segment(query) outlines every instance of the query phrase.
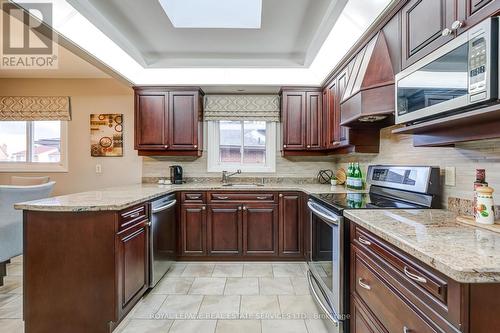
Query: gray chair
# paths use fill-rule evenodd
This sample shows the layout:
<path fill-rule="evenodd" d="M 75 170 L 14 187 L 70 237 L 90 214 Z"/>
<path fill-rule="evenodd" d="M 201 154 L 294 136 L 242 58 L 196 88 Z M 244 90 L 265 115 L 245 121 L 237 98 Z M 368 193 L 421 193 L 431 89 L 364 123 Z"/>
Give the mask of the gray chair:
<path fill-rule="evenodd" d="M 14 210 L 14 204 L 17 203 L 46 198 L 50 196 L 56 182 L 49 182 L 41 185 L 25 186 L 0 185 L 0 267 L 0 278 L 0 285 L 2 285 L 2 278 L 1 274 L 5 267 L 5 262 L 16 256 L 22 254 L 23 250 L 23 216 L 22 211 Z"/>

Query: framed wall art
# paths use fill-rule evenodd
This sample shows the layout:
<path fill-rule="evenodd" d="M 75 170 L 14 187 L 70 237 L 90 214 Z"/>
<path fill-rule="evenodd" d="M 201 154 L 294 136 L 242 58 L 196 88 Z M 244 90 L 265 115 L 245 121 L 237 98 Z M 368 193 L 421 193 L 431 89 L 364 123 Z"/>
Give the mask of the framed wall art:
<path fill-rule="evenodd" d="M 119 157 L 123 156 L 123 114 L 90 114 L 90 121 L 91 143 L 91 157 Z"/>

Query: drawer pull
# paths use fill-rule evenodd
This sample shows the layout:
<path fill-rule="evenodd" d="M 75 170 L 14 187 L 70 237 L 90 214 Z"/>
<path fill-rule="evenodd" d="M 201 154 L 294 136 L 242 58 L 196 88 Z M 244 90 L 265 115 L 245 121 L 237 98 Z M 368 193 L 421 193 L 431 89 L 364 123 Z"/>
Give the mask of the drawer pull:
<path fill-rule="evenodd" d="M 359 242 L 364 245 L 369 246 L 373 244 L 369 241 L 365 239 L 361 236 L 359 236 L 358 239 Z"/>
<path fill-rule="evenodd" d="M 221 200 L 225 200 L 229 198 L 226 196 L 217 196 L 216 198 Z"/>
<path fill-rule="evenodd" d="M 188 195 L 190 194 L 186 195 L 187 198 L 191 200 L 200 199 L 201 197 L 201 195 Z"/>
<path fill-rule="evenodd" d="M 268 198 L 269 197 L 263 196 L 257 196 L 259 197 L 255 197 L 260 200 L 264 200 Z"/>
<path fill-rule="evenodd" d="M 404 272 L 407 277 L 415 281 L 423 283 L 427 283 L 427 280 L 424 278 L 420 276 L 414 274 L 410 272 L 409 271 L 407 267 L 405 265 L 404 270 Z"/>
<path fill-rule="evenodd" d="M 410 333 L 413 331 L 405 326 L 403 328 L 403 333 Z"/>
<path fill-rule="evenodd" d="M 358 281 L 359 286 L 360 286 L 365 289 L 367 290 L 371 290 L 371 286 L 365 283 L 364 283 L 362 278 L 359 278 Z"/>
<path fill-rule="evenodd" d="M 141 215 L 140 214 L 139 212 L 136 213 L 132 214 L 128 217 L 133 218 L 135 218 Z"/>

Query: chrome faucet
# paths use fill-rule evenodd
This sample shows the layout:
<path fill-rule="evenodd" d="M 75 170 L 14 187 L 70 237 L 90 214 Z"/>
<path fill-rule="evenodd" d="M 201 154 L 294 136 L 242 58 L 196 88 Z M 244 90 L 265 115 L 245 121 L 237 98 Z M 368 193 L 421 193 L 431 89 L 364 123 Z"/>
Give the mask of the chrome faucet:
<path fill-rule="evenodd" d="M 242 171 L 239 168 L 238 170 L 232 173 L 228 173 L 228 171 L 222 171 L 222 182 L 223 184 L 227 184 L 230 177 L 237 174 L 241 174 Z"/>

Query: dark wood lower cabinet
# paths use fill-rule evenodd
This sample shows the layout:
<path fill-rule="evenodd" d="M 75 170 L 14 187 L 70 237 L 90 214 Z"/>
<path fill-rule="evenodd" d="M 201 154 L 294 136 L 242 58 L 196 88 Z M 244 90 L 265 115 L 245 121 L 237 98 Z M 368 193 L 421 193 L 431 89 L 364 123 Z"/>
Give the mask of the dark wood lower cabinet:
<path fill-rule="evenodd" d="M 447 333 L 483 333 L 496 332 L 500 324 L 500 318 L 497 314 L 500 309 L 500 283 L 460 283 L 451 279 L 407 254 L 352 222 L 350 222 L 351 252 L 350 266 L 351 318 L 351 333 L 399 332 L 422 333 L 434 332 Z"/>
<path fill-rule="evenodd" d="M 184 204 L 181 208 L 181 216 L 180 220 L 181 222 L 181 255 L 199 256 L 206 255 L 207 251 L 206 226 L 206 204 Z"/>
<path fill-rule="evenodd" d="M 118 287 L 118 297 L 120 317 L 124 316 L 135 304 L 134 299 L 141 297 L 148 288 L 149 282 L 149 274 L 148 251 L 149 238 L 147 220 L 145 220 L 126 230 L 121 232 L 117 236 L 117 249 Z"/>
<path fill-rule="evenodd" d="M 213 255 L 239 255 L 242 251 L 242 206 L 239 204 L 215 204 L 211 205 L 208 205 L 208 225 L 207 232 L 208 254 Z"/>
<path fill-rule="evenodd" d="M 302 205 L 302 196 L 300 192 L 279 193 L 279 252 L 280 256 L 303 256 L 303 228 L 302 224 L 303 218 L 302 219 L 304 207 Z"/>
<path fill-rule="evenodd" d="M 243 209 L 243 255 L 251 256 L 254 255 L 269 255 L 273 256 L 278 254 L 278 205 L 274 204 L 244 204 Z"/>

